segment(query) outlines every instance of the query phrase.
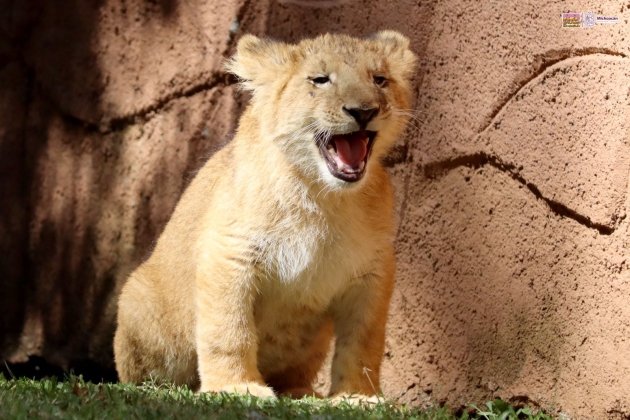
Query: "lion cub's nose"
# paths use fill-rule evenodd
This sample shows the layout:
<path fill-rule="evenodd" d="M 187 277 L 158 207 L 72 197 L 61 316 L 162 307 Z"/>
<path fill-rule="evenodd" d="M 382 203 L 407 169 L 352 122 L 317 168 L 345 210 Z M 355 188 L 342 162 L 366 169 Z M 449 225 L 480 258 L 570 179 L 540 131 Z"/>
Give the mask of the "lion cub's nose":
<path fill-rule="evenodd" d="M 354 118 L 360 126 L 361 128 L 365 128 L 366 125 L 377 115 L 379 111 L 379 107 L 371 108 L 367 109 L 359 108 L 346 108 L 344 105 L 343 111 Z"/>

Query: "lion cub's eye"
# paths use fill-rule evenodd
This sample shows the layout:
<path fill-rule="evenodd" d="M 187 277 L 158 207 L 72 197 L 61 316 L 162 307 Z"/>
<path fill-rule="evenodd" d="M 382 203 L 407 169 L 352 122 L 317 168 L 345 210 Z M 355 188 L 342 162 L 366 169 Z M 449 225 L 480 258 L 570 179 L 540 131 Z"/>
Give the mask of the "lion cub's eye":
<path fill-rule="evenodd" d="M 318 77 L 312 78 L 310 80 L 316 85 L 323 85 L 329 82 L 330 80 L 328 76 L 322 76 Z"/>
<path fill-rule="evenodd" d="M 387 80 L 385 77 L 381 76 L 373 76 L 373 79 L 376 85 L 380 86 L 378 87 L 383 87 L 387 84 Z"/>

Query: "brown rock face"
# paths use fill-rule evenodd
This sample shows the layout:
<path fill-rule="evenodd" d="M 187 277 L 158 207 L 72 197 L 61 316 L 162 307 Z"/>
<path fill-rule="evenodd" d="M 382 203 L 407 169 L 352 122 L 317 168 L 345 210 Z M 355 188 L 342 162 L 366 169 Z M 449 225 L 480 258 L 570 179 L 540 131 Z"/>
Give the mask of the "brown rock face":
<path fill-rule="evenodd" d="M 412 125 L 387 160 L 397 190 L 399 222 L 397 288 L 392 303 L 387 348 L 382 371 L 384 394 L 415 405 L 437 402 L 456 407 L 494 397 L 537 406 L 575 418 L 625 418 L 630 416 L 630 305 L 630 235 L 627 214 L 630 203 L 630 5 L 620 2 L 568 5 L 563 2 L 360 1 L 294 0 L 237 1 L 117 0 L 53 2 L 0 0 L 0 285 L 0 353 L 11 362 L 20 362 L 35 354 L 63 367 L 77 367 L 86 361 L 110 370 L 117 292 L 129 272 L 150 250 L 189 179 L 208 156 L 230 139 L 245 101 L 220 66 L 241 34 L 250 32 L 291 41 L 329 31 L 363 35 L 391 27 L 408 35 L 420 60 Z M 560 13 L 590 11 L 619 17 L 619 24 L 586 28 L 561 28 Z"/>

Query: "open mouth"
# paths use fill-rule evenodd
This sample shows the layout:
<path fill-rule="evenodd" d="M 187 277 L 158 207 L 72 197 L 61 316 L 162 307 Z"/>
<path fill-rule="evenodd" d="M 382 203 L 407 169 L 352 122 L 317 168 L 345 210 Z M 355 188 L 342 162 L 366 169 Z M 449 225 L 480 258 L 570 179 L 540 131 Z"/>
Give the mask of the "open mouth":
<path fill-rule="evenodd" d="M 368 159 L 377 133 L 372 131 L 361 130 L 345 134 L 333 135 L 327 143 L 321 145 L 319 149 L 324 159 L 331 174 L 337 178 L 347 182 L 355 182 L 360 180 L 365 174 Z"/>

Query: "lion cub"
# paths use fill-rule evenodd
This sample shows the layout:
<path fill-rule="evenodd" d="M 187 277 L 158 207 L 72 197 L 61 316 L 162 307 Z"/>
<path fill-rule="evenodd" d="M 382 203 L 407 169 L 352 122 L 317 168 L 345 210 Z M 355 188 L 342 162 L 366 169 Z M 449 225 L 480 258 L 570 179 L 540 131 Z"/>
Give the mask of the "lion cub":
<path fill-rule="evenodd" d="M 385 327 L 394 274 L 392 194 L 389 178 L 378 160 L 406 126 L 411 76 L 416 60 L 405 37 L 394 31 L 382 31 L 367 40 L 328 34 L 292 45 L 244 35 L 227 67 L 252 94 L 251 103 L 243 115 L 234 140 L 206 163 L 182 196 L 151 257 L 131 275 L 120 296 L 117 328 L 114 344 L 116 365 L 121 381 L 138 383 L 149 377 L 186 385 L 204 392 L 228 391 L 266 397 L 283 394 L 295 397 L 314 393 L 311 385 L 327 354 L 333 335 L 337 338 L 332 368 L 331 396 L 357 395 L 369 397 L 379 392 L 379 370 L 384 349 Z"/>

